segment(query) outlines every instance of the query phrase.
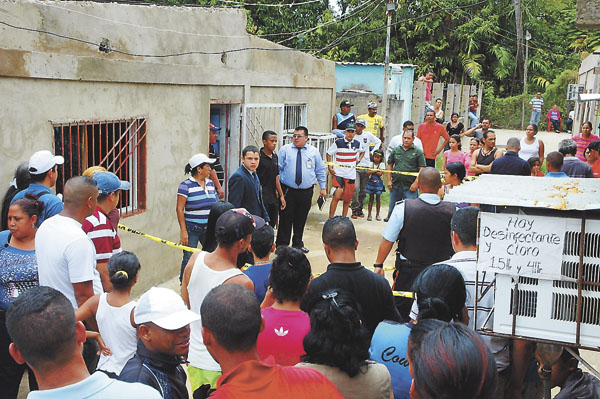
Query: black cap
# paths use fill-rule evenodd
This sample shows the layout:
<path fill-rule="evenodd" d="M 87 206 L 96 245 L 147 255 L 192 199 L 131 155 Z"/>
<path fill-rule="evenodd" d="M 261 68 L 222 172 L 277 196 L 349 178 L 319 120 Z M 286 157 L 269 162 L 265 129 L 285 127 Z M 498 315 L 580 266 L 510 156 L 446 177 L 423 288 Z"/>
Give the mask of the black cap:
<path fill-rule="evenodd" d="M 351 107 L 355 105 L 353 103 L 352 105 L 349 101 L 345 100 L 340 103 L 340 108 L 345 106 L 349 106 Z"/>
<path fill-rule="evenodd" d="M 252 233 L 255 230 L 264 226 L 265 222 L 263 218 L 250 214 L 245 208 L 237 208 L 235 209 L 231 209 L 223 213 L 217 220 L 215 228 L 215 234 L 220 241 L 229 242 L 233 242 L 241 239 Z"/>

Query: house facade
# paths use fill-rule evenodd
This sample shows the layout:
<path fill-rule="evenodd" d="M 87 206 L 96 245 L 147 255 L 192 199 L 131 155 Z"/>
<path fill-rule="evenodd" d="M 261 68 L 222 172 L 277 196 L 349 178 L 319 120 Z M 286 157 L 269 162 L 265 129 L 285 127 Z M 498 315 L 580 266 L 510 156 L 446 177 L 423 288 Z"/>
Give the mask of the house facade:
<path fill-rule="evenodd" d="M 25 1 L 0 2 L 0 52 L 0 90 L 2 102 L 0 109 L 0 150 L 2 161 L 0 179 L 6 188 L 16 166 L 37 150 L 49 149 L 66 157 L 65 166 L 59 170 L 58 193 L 68 177 L 79 174 L 89 166 L 101 165 L 132 182 L 134 188 L 121 202 L 121 223 L 140 231 L 172 241 L 178 241 L 179 231 L 175 212 L 177 187 L 184 178 L 184 167 L 192 154 L 209 151 L 208 127 L 210 122 L 221 127 L 217 147 L 228 177 L 237 169 L 243 145 L 261 144 L 262 131 L 269 129 L 280 132 L 302 124 L 315 131 L 328 131 L 335 100 L 335 64 L 276 44 L 246 33 L 246 11 L 234 8 L 140 5 L 75 1 Z M 122 247 L 139 255 L 143 268 L 137 292 L 176 275 L 181 259 L 181 251 L 122 231 Z"/>

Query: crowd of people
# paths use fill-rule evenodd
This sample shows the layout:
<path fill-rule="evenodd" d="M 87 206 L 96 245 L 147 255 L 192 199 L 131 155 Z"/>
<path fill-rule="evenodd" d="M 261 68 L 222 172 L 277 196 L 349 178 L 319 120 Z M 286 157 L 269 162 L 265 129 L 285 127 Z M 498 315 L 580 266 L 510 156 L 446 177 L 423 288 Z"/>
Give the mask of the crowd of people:
<path fill-rule="evenodd" d="M 184 250 L 180 270 L 181 292 L 153 287 L 135 301 L 130 292 L 145 270 L 134 253 L 122 249 L 117 229 L 120 192 L 132 189 L 130 183 L 97 165 L 66 181 L 61 198 L 53 192 L 63 158 L 42 150 L 16 169 L 14 181 L 3 200 L 1 221 L 6 230 L 0 233 L 0 385 L 7 398 L 16 398 L 23 374 L 28 372 L 31 398 L 106 398 L 118 395 L 135 398 L 189 398 L 188 381 L 194 398 L 273 397 L 300 398 L 540 398 L 539 380 L 526 371 L 535 365 L 535 345 L 525 341 L 475 334 L 494 305 L 493 289 L 478 304 L 478 326 L 474 325 L 475 284 L 491 284 L 492 277 L 476 273 L 478 207 L 444 201 L 443 196 L 470 176 L 484 174 L 540 176 L 545 164 L 548 177 L 598 177 L 600 139 L 591 133 L 592 123 L 584 124 L 581 134 L 561 141 L 558 150 L 546 154 L 535 123 L 528 126 L 522 138 L 509 138 L 504 150 L 498 149 L 489 118 L 470 122 L 467 130 L 454 113 L 445 127 L 436 120 L 444 118 L 436 101 L 418 126 L 406 120 L 401 133 L 391 139 L 384 153 L 376 104 L 369 104 L 369 113 L 356 118 L 348 112 L 352 104 L 345 100 L 332 125 L 342 133 L 327 150 L 326 162 L 308 140 L 308 128 L 297 126 L 290 142 L 276 152 L 277 132 L 264 131 L 262 148 L 250 145 L 241 150 L 241 165 L 227 181 L 228 202 L 222 201 L 223 183 L 214 151 L 193 155 L 183 169 L 188 176 L 178 187 L 175 213 L 180 227 L 179 243 L 203 251 Z M 316 183 L 324 201 L 328 171 L 335 188 L 321 238 L 328 265 L 324 273 L 315 277 L 302 238 Z M 381 220 L 381 194 L 390 191 L 390 204 L 372 271 L 356 259 L 359 242 L 352 219 L 364 217 L 363 204 L 369 194 L 368 220 L 372 220 L 372 206 L 376 204 L 376 220 Z M 562 387 L 561 397 L 598 398 L 600 382 L 580 370 L 566 351 L 551 382 Z M 396 259 L 391 285 L 386 279 L 383 265 L 395 245 Z M 414 291 L 416 299 L 394 295 L 394 291 Z M 462 152 L 462 137 L 470 137 L 469 152 Z M 341 216 L 336 216 L 339 201 L 343 201 Z M 210 125 L 211 141 L 218 128 Z M 443 174 L 434 167 L 441 161 Z"/>

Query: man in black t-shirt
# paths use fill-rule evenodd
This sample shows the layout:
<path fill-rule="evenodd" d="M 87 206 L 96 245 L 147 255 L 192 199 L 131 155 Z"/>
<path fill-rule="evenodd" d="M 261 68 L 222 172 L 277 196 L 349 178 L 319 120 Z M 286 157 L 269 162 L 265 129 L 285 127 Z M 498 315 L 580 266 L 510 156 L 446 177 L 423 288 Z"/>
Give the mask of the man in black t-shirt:
<path fill-rule="evenodd" d="M 279 210 L 285 208 L 286 204 L 279 178 L 278 156 L 274 151 L 277 144 L 277 133 L 269 130 L 264 132 L 262 138 L 264 146 L 260 151 L 260 161 L 256 171 L 262 187 L 263 201 L 269 217 L 269 226 L 276 228 L 278 220 Z"/>
<path fill-rule="evenodd" d="M 326 289 L 341 289 L 352 294 L 361 307 L 361 318 L 364 325 L 372 334 L 379 323 L 384 320 L 402 321 L 400 315 L 396 309 L 393 294 L 389 283 L 385 278 L 368 270 L 355 260 L 355 254 L 358 244 L 354 227 L 351 220 L 346 217 L 336 216 L 327 220 L 323 227 L 322 238 L 326 255 L 330 262 L 325 273 L 311 281 L 307 293 L 302 301 L 301 309 L 308 314 Z"/>

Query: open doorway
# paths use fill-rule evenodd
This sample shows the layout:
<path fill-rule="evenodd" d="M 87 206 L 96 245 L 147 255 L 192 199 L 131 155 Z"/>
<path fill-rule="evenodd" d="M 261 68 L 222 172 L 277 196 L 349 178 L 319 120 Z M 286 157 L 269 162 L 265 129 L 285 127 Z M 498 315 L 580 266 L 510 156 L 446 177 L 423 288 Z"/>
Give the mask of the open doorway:
<path fill-rule="evenodd" d="M 240 164 L 240 157 L 241 153 L 240 142 L 240 122 L 241 104 L 237 103 L 225 103 L 217 101 L 213 101 L 210 106 L 210 122 L 219 128 L 215 144 L 208 144 L 213 146 L 214 151 L 218 156 L 223 170 L 222 174 L 217 173 L 222 186 L 227 195 L 227 185 L 229 177 L 236 171 Z"/>

